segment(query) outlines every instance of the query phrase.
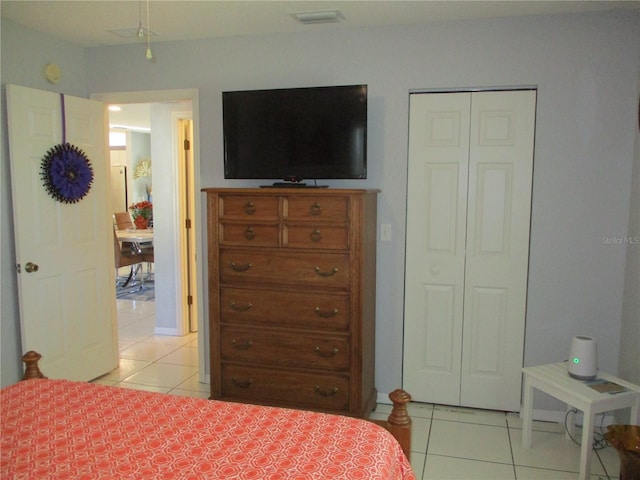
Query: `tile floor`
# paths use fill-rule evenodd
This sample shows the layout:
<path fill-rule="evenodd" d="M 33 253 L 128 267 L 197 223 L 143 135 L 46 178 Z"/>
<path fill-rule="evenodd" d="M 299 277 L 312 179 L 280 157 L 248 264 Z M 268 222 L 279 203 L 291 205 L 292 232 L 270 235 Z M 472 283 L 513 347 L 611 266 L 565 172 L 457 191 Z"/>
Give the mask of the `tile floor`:
<path fill-rule="evenodd" d="M 117 300 L 120 359 L 119 368 L 99 378 L 95 382 L 115 386 L 204 398 L 209 397 L 209 385 L 198 383 L 198 359 L 197 334 L 190 334 L 183 337 L 154 335 L 155 319 L 155 302 L 124 300 Z"/>
<path fill-rule="evenodd" d="M 565 438 L 563 426 L 555 423 L 534 422 L 532 441 L 532 448 L 528 450 L 522 449 L 521 434 L 521 423 L 518 414 L 417 403 L 411 403 L 408 409 L 413 421 L 412 454 L 411 463 L 418 479 L 452 479 L 530 480 L 537 479 L 554 480 L 577 479 L 579 470 L 580 446 Z M 590 480 L 605 479 L 619 479 L 619 461 L 617 452 L 608 446 L 593 455 Z M 377 418 L 382 418 L 392 408 L 387 405 L 379 405 L 374 414 Z M 581 431 L 578 427 L 575 434 L 580 438 Z"/>
<path fill-rule="evenodd" d="M 418 479 L 455 479 L 528 480 L 539 479 L 552 480 L 577 479 L 580 447 L 565 438 L 562 427 L 555 423 L 535 422 L 531 450 L 524 450 L 521 445 L 521 423 L 517 414 L 460 408 L 418 403 L 411 403 L 408 410 L 413 420 L 412 455 L 411 463 Z M 100 378 L 96 382 L 128 388 L 133 388 L 194 397 L 207 398 L 209 393 L 208 385 L 198 383 L 197 333 L 179 337 L 154 335 L 155 302 L 118 300 L 119 335 L 121 358 L 118 369 Z M 617 453 L 609 446 L 593 455 L 590 480 L 619 478 L 619 463 Z M 376 418 L 386 418 L 391 409 L 390 405 L 380 404 L 372 416 Z M 581 433 L 577 428 L 578 439 Z"/>

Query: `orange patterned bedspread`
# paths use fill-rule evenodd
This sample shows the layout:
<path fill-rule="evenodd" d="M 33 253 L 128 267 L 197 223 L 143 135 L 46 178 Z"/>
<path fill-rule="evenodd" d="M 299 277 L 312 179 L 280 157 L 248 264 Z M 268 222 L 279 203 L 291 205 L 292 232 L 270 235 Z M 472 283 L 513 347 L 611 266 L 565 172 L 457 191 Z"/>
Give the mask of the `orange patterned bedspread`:
<path fill-rule="evenodd" d="M 415 476 L 399 445 L 387 431 L 369 422 L 342 416 L 182 397 L 86 383 L 44 379 L 24 381 L 1 390 L 1 418 L 0 477 L 4 479 L 97 479 L 101 478 L 118 479 L 316 479 L 373 480 L 377 479 L 414 480 Z"/>

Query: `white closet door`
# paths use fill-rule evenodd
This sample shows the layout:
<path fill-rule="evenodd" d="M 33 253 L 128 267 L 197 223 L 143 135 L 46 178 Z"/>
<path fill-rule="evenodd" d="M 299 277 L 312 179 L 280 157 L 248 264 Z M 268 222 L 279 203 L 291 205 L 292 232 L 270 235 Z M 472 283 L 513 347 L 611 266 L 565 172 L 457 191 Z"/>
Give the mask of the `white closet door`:
<path fill-rule="evenodd" d="M 524 337 L 529 245 L 529 236 L 536 95 L 535 91 L 510 91 L 506 92 L 477 92 L 472 95 L 470 150 L 470 171 L 467 231 L 467 251 L 465 273 L 465 316 L 463 334 L 463 359 L 461 381 L 461 404 L 481 408 L 515 411 L 520 409 L 521 377 Z"/>
<path fill-rule="evenodd" d="M 458 405 L 460 392 L 461 346 L 463 311 L 468 166 L 470 103 L 470 93 L 411 95 L 407 217 L 407 247 L 405 293 L 404 388 L 408 390 L 415 400 Z"/>
<path fill-rule="evenodd" d="M 404 387 L 419 401 L 507 410 L 519 410 L 524 331 L 535 108 L 535 91 L 416 94 L 411 96 L 410 121 L 405 302 Z"/>

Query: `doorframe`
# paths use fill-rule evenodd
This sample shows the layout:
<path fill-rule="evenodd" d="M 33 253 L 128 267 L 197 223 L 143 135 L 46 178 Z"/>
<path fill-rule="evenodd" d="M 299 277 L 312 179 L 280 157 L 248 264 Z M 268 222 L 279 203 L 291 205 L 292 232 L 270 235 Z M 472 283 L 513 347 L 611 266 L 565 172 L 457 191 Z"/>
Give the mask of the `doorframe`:
<path fill-rule="evenodd" d="M 178 196 L 181 200 L 181 207 L 178 214 L 179 220 L 185 228 L 181 228 L 179 232 L 179 242 L 182 261 L 178 268 L 184 281 L 182 283 L 182 290 L 179 294 L 180 300 L 185 307 L 181 313 L 184 331 L 190 333 L 197 332 L 200 321 L 195 310 L 198 298 L 196 270 L 197 260 L 196 253 L 195 232 L 192 227 L 194 223 L 195 209 L 195 178 L 193 148 L 193 118 L 191 112 L 172 112 L 171 119 L 173 136 L 176 142 L 175 149 L 178 162 L 176 166 L 178 183 Z M 185 141 L 190 145 L 185 149 Z M 184 133 L 187 126 L 188 133 Z"/>
<path fill-rule="evenodd" d="M 194 172 L 200 172 L 199 111 L 199 89 L 177 89 L 171 90 L 134 91 L 95 93 L 90 94 L 89 98 L 105 103 L 105 112 L 108 103 L 159 103 L 173 101 L 191 101 L 193 125 L 193 144 Z M 199 193 L 201 188 L 199 175 L 194 175 L 193 195 L 195 207 L 193 214 L 195 226 L 194 231 L 196 247 L 196 258 L 200 260 L 196 262 L 196 273 L 197 283 L 194 287 L 199 293 L 204 285 L 204 271 L 201 259 L 205 258 L 202 239 L 202 197 Z M 207 345 L 205 341 L 207 334 L 206 322 L 204 322 L 204 302 L 206 295 L 197 295 L 197 316 L 199 320 L 198 345 L 199 382 L 204 383 L 209 383 L 209 376 L 205 369 L 207 365 L 206 358 Z M 183 331 L 189 333 L 188 324 Z"/>
<path fill-rule="evenodd" d="M 538 91 L 538 86 L 534 84 L 524 84 L 522 85 L 517 85 L 511 86 L 507 85 L 499 86 L 473 87 L 438 88 L 423 88 L 409 89 L 409 98 L 411 94 L 448 93 L 472 93 L 479 92 L 502 91 L 530 90 L 534 90 Z"/>

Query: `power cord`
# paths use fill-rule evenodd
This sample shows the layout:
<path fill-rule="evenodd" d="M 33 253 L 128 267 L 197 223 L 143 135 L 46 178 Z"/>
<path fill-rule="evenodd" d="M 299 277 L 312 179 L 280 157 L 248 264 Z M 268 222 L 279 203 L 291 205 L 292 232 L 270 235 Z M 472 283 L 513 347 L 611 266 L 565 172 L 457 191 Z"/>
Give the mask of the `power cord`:
<path fill-rule="evenodd" d="M 600 431 L 594 431 L 594 439 L 592 447 L 596 454 L 604 470 L 606 476 L 608 480 L 612 480 L 611 479 L 598 452 L 599 451 L 609 446 L 604 436 L 604 428 L 603 426 L 605 415 L 603 414 L 600 421 L 600 425 L 597 427 Z M 579 410 L 575 409 L 568 410 L 565 415 L 565 421 L 564 419 L 566 433 L 575 444 L 581 446 L 580 442 L 575 439 L 569 432 L 567 420 L 570 413 L 576 414 Z"/>

